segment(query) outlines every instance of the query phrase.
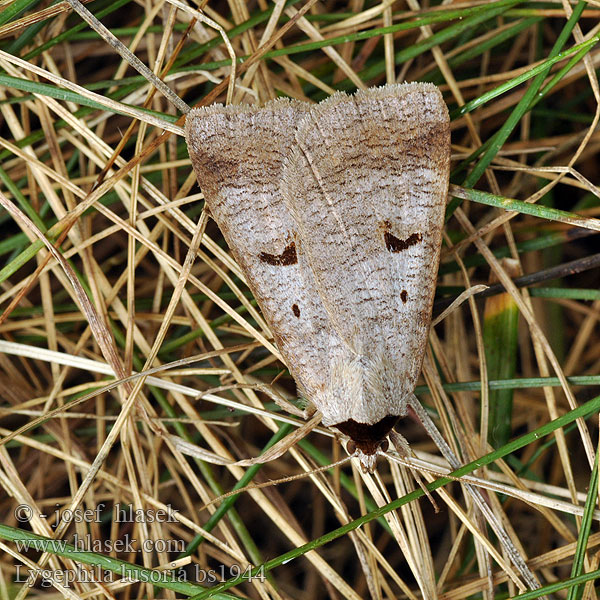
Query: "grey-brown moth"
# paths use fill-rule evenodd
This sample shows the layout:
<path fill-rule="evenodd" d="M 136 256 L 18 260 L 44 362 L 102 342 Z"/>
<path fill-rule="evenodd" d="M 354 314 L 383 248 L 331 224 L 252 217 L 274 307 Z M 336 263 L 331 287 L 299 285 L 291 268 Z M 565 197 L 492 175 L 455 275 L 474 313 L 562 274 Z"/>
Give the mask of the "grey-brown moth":
<path fill-rule="evenodd" d="M 438 266 L 449 176 L 450 134 L 448 110 L 437 87 L 429 83 L 390 84 L 349 95 L 339 92 L 317 105 L 280 98 L 260 108 L 252 106 L 214 106 L 192 110 L 186 118 L 186 139 L 192 163 L 207 204 L 244 273 L 300 393 L 323 414 L 322 422 L 349 437 L 365 469 L 373 469 L 378 448 L 398 419 L 406 414 L 408 401 L 420 373 L 429 330 Z"/>

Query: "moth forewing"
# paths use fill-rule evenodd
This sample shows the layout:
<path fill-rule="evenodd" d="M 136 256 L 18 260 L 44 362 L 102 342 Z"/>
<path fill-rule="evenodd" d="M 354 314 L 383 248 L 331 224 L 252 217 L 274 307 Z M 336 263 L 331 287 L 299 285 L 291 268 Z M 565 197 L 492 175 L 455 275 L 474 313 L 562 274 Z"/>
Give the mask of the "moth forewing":
<path fill-rule="evenodd" d="M 328 316 L 333 337 L 341 338 L 346 354 L 333 357 L 332 374 L 323 395 L 312 399 L 324 415 L 323 422 L 349 435 L 364 454 L 373 454 L 397 418 L 406 413 L 406 396 L 413 392 L 420 371 L 429 329 L 438 266 L 449 174 L 450 140 L 448 111 L 436 86 L 424 84 L 405 84 L 367 90 L 350 97 L 339 93 L 314 108 L 301 122 L 296 135 L 297 145 L 286 162 L 282 186 L 285 201 L 297 225 L 301 245 Z"/>
<path fill-rule="evenodd" d="M 324 373 L 323 347 L 327 344 L 325 327 L 327 320 L 320 298 L 313 292 L 315 285 L 308 269 L 300 270 L 304 259 L 296 240 L 296 226 L 282 199 L 280 188 L 284 160 L 294 145 L 296 127 L 303 114 L 310 110 L 310 104 L 282 99 L 271 102 L 262 108 L 247 106 L 214 106 L 192 110 L 186 118 L 186 138 L 192 163 L 211 214 L 219 226 L 236 260 L 241 267 L 269 325 L 282 355 L 304 396 L 309 399 L 314 396 L 326 377 Z"/>
<path fill-rule="evenodd" d="M 406 414 L 408 394 L 412 393 L 421 368 L 431 317 L 448 183 L 450 148 L 448 112 L 438 89 L 430 84 L 393 84 L 348 96 L 339 92 L 319 105 L 278 100 L 260 109 L 247 107 L 211 107 L 190 112 L 185 130 L 192 162 L 208 206 L 244 272 L 299 389 L 323 414 L 323 424 L 335 427 L 352 439 L 365 466 L 372 470 L 376 451 L 399 416 Z"/>

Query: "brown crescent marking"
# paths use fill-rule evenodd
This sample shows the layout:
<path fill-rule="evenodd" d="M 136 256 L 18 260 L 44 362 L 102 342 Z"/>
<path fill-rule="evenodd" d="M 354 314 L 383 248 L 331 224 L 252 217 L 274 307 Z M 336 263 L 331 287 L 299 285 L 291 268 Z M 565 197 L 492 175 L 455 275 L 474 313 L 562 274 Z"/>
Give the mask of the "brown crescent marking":
<path fill-rule="evenodd" d="M 284 250 L 281 254 L 277 255 L 264 252 L 259 253 L 259 259 L 268 264 L 276 266 L 285 266 L 292 265 L 297 263 L 297 257 L 295 243 L 291 242 Z"/>
<path fill-rule="evenodd" d="M 392 234 L 390 231 L 391 225 L 390 221 L 382 221 L 382 226 L 384 230 L 384 239 L 387 250 L 394 253 L 402 251 L 415 244 L 422 241 L 422 233 L 414 233 L 404 240 L 400 239 Z"/>
<path fill-rule="evenodd" d="M 300 317 L 300 310 L 297 304 L 294 303 L 292 306 L 292 310 L 295 316 L 298 318 Z"/>
<path fill-rule="evenodd" d="M 400 296 L 401 299 L 404 304 L 407 302 L 408 296 L 407 292 L 406 290 L 402 290 Z"/>

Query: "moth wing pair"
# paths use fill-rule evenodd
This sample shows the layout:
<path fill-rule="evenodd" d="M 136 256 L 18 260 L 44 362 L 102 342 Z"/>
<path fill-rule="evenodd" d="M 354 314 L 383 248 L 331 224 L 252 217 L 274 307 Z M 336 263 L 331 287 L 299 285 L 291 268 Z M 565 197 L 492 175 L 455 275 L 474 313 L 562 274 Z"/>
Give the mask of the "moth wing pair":
<path fill-rule="evenodd" d="M 437 88 L 429 84 L 393 84 L 348 96 L 340 93 L 317 105 L 277 99 L 261 109 L 245 106 L 194 109 L 187 117 L 186 136 L 193 165 L 210 210 L 243 271 L 302 395 L 322 411 L 324 424 L 337 426 L 360 444 L 367 428 L 386 422 L 370 437 L 381 438 L 406 409 L 406 395 L 413 391 L 420 371 L 428 333 L 438 264 L 448 182 L 450 150 L 448 111 Z"/>

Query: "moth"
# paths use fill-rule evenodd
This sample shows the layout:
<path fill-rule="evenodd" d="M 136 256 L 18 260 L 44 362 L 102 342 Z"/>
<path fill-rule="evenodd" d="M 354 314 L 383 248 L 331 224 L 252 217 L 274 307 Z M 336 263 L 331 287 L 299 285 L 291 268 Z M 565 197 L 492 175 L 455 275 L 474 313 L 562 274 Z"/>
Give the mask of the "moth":
<path fill-rule="evenodd" d="M 378 450 L 399 418 L 406 415 L 409 395 L 413 393 L 421 369 L 430 326 L 449 179 L 450 133 L 448 110 L 437 87 L 428 83 L 390 84 L 349 95 L 339 92 L 317 105 L 286 99 L 271 101 L 263 107 L 216 105 L 192 110 L 186 117 L 186 140 L 192 164 L 212 217 L 216 220 L 259 305 L 301 395 L 322 412 L 322 423 L 349 437 L 348 451 L 357 455 L 365 469 L 373 470 Z"/>

